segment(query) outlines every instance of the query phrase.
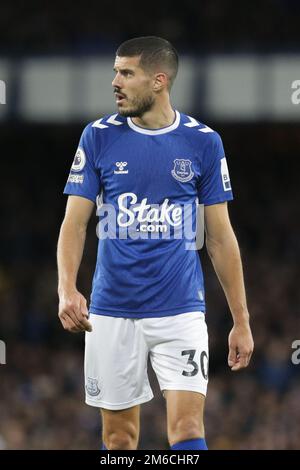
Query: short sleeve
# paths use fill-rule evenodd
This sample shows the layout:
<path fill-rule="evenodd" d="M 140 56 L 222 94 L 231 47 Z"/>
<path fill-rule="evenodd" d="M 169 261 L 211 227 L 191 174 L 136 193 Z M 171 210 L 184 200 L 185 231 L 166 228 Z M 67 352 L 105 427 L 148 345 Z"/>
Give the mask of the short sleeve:
<path fill-rule="evenodd" d="M 79 143 L 65 188 L 64 189 L 64 194 L 82 196 L 95 202 L 97 197 L 101 190 L 100 170 L 95 167 L 95 152 L 93 134 L 93 130 L 90 124 L 83 130 Z"/>
<path fill-rule="evenodd" d="M 233 196 L 227 163 L 221 138 L 218 133 L 214 132 L 206 136 L 210 138 L 209 139 L 203 153 L 201 168 L 201 173 L 198 185 L 198 196 L 200 204 L 210 205 L 227 201 L 232 200 Z"/>

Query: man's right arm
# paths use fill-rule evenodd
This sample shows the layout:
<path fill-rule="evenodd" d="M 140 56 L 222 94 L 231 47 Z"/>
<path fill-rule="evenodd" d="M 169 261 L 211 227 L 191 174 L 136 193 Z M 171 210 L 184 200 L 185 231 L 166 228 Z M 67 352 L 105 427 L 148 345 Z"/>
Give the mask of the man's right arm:
<path fill-rule="evenodd" d="M 66 209 L 65 217 L 63 221 L 59 235 L 57 253 L 58 275 L 59 315 L 62 324 L 65 329 L 72 332 L 89 331 L 93 330 L 88 319 L 88 312 L 86 300 L 76 287 L 77 276 L 83 253 L 88 222 L 94 208 L 94 204 L 91 200 L 77 196 L 69 196 Z"/>

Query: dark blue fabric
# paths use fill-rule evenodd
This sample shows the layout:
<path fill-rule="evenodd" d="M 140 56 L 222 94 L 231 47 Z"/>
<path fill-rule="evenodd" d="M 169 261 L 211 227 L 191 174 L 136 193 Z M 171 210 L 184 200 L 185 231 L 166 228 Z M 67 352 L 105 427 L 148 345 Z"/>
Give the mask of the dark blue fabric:
<path fill-rule="evenodd" d="M 199 438 L 195 439 L 183 441 L 182 441 L 171 446 L 171 450 L 208 450 L 207 447 L 206 442 L 204 438 Z"/>

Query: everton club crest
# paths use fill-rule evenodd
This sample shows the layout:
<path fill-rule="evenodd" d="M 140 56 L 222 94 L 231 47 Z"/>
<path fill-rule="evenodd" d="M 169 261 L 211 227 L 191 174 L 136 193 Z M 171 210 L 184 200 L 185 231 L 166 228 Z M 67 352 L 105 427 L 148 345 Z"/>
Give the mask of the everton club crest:
<path fill-rule="evenodd" d="M 192 170 L 192 163 L 190 160 L 186 159 L 175 159 L 174 162 L 174 167 L 171 173 L 174 178 L 181 182 L 186 182 L 190 181 L 193 177 L 194 176 L 194 172 Z"/>
<path fill-rule="evenodd" d="M 99 395 L 100 391 L 99 387 L 98 386 L 98 380 L 93 378 L 88 377 L 87 379 L 86 388 L 87 393 L 91 396 L 95 396 Z"/>

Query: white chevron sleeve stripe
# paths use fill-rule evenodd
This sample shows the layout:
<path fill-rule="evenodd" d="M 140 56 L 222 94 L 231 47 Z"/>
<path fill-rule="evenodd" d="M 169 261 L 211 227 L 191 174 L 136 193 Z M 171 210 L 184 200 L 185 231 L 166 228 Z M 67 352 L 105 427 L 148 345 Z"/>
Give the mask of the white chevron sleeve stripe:
<path fill-rule="evenodd" d="M 108 128 L 108 126 L 104 124 L 101 124 L 101 121 L 104 119 L 102 118 L 96 121 L 92 124 L 92 127 L 96 127 L 101 129 Z"/>
<path fill-rule="evenodd" d="M 200 133 L 201 132 L 205 133 L 214 132 L 214 130 L 207 126 L 203 127 L 205 128 L 198 129 Z"/>
<path fill-rule="evenodd" d="M 199 125 L 199 122 L 194 118 L 190 116 L 187 117 L 190 119 L 190 122 L 188 123 L 183 124 L 187 127 L 194 127 Z"/>
<path fill-rule="evenodd" d="M 121 125 L 124 123 L 119 121 L 118 121 L 115 119 L 117 115 L 118 114 L 113 114 L 115 115 L 110 116 L 107 120 L 106 122 L 110 124 L 117 125 Z"/>

